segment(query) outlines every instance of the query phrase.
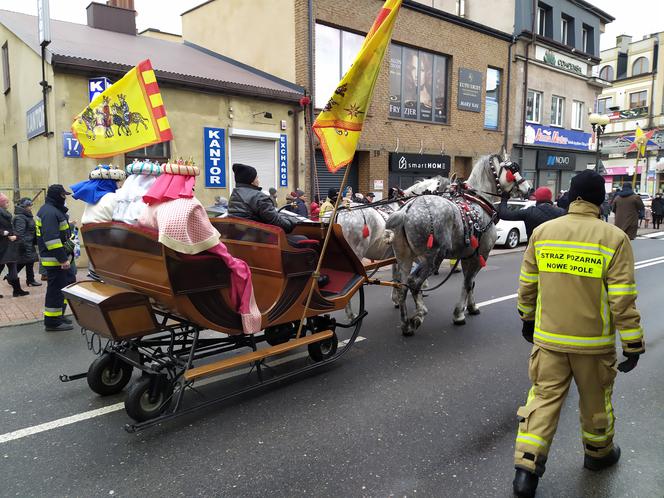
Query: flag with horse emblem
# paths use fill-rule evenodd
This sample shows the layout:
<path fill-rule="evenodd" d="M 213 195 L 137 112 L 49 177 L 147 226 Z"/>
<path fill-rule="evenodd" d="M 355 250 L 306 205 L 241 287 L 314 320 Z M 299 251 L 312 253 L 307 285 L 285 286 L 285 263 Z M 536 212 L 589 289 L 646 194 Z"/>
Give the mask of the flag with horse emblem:
<path fill-rule="evenodd" d="M 335 172 L 342 167 L 348 165 L 353 159 L 361 133 L 363 124 L 372 96 L 377 78 L 402 0 L 386 0 L 351 67 L 341 80 L 333 94 L 313 124 L 313 130 L 319 139 L 327 167 L 330 171 Z"/>
<path fill-rule="evenodd" d="M 82 147 L 82 156 L 94 158 L 103 158 L 121 154 L 154 144 L 170 140 L 173 138 L 163 102 L 153 69 L 149 60 L 141 62 L 127 73 L 117 82 L 93 99 L 85 109 L 77 115 L 72 126 L 72 130 Z"/>

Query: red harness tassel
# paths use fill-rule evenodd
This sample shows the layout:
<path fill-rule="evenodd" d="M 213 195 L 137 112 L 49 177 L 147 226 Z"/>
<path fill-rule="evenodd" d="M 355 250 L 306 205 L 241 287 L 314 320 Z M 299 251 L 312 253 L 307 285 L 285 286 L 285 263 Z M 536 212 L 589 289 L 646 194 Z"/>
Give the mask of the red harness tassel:
<path fill-rule="evenodd" d="M 477 238 L 473 235 L 470 238 L 470 245 L 472 249 L 476 249 L 479 247 L 479 243 Z"/>
<path fill-rule="evenodd" d="M 506 175 L 507 182 L 512 183 L 516 180 L 515 179 L 514 175 L 511 171 L 507 170 Z"/>
<path fill-rule="evenodd" d="M 479 262 L 481 267 L 484 268 L 486 265 L 486 261 L 482 255 L 479 255 Z"/>
<path fill-rule="evenodd" d="M 367 224 L 365 223 L 363 227 L 362 233 L 363 237 L 364 238 L 368 238 L 370 234 L 369 229 Z"/>
<path fill-rule="evenodd" d="M 434 239 L 433 234 L 429 234 L 427 241 L 427 248 L 430 249 L 432 248 L 434 243 Z"/>

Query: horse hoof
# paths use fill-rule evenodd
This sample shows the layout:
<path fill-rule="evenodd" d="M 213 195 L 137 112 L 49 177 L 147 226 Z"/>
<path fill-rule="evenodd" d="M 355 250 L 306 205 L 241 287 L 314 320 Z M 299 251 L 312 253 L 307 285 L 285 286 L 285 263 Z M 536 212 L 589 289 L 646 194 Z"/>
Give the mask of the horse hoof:
<path fill-rule="evenodd" d="M 465 317 L 461 319 L 453 319 L 453 324 L 458 326 L 465 325 L 466 323 Z"/>
<path fill-rule="evenodd" d="M 423 318 L 421 317 L 414 317 L 409 320 L 409 325 L 413 332 L 421 326 L 423 322 Z"/>
<path fill-rule="evenodd" d="M 480 309 L 476 307 L 472 308 L 468 308 L 467 310 L 470 315 L 479 315 L 480 313 Z"/>
<path fill-rule="evenodd" d="M 398 304 L 394 304 L 394 308 L 397 309 L 401 306 Z"/>
<path fill-rule="evenodd" d="M 433 273 L 433 275 L 437 275 L 435 276 L 439 275 L 439 270 L 435 270 Z"/>
<path fill-rule="evenodd" d="M 402 335 L 405 336 L 413 336 L 414 334 L 414 329 L 412 329 L 409 327 L 402 327 Z"/>

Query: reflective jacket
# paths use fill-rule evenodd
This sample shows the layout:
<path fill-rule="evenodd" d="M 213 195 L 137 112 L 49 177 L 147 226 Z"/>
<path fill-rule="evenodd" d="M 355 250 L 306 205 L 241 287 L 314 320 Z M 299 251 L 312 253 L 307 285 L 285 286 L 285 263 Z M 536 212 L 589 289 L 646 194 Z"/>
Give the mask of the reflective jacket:
<path fill-rule="evenodd" d="M 635 305 L 637 294 L 634 276 L 634 259 L 630 241 L 626 234 L 618 228 L 600 220 L 598 207 L 585 201 L 573 201 L 567 215 L 548 222 L 535 229 L 526 250 L 521 268 L 517 307 L 522 319 L 535 321 L 534 343 L 543 348 L 556 351 L 574 353 L 603 354 L 615 351 L 615 330 L 619 332 L 624 352 L 641 353 L 646 349 L 640 322 L 640 315 Z"/>
<path fill-rule="evenodd" d="M 67 213 L 55 205 L 47 198 L 46 202 L 40 209 L 35 217 L 36 232 L 38 249 L 41 263 L 45 267 L 56 267 L 66 262 L 70 257 L 65 248 L 65 242 L 69 241 L 71 234 Z"/>

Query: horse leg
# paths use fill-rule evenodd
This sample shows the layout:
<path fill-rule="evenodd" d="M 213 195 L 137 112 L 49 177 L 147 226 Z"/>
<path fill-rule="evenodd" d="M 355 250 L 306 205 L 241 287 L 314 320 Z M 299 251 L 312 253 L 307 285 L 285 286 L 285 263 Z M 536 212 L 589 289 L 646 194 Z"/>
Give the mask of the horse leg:
<path fill-rule="evenodd" d="M 480 309 L 476 306 L 474 295 L 475 279 L 481 268 L 478 258 L 474 258 L 468 262 L 468 272 L 464 267 L 464 285 L 467 290 L 467 300 L 466 309 L 470 315 L 480 315 Z"/>
<path fill-rule="evenodd" d="M 412 293 L 416 308 L 416 312 L 409 320 L 409 328 L 412 330 L 411 335 L 418 328 L 421 326 L 424 320 L 424 316 L 429 312 L 424 302 L 422 288 L 424 283 L 433 270 L 435 266 L 431 258 L 427 257 L 424 261 L 420 262 L 418 268 L 409 275 L 408 281 L 408 285 Z"/>
<path fill-rule="evenodd" d="M 392 287 L 391 296 L 392 301 L 395 309 L 400 307 L 400 299 L 399 294 L 400 288 Z M 392 281 L 396 283 L 400 283 L 400 278 L 397 264 L 392 264 Z"/>
<path fill-rule="evenodd" d="M 414 334 L 414 329 L 410 327 L 406 300 L 407 296 L 408 288 L 404 286 L 400 286 L 397 290 L 398 291 L 401 325 L 401 331 L 404 336 L 410 336 Z M 401 260 L 398 265 L 400 276 L 400 282 L 404 283 L 408 282 L 413 262 L 410 258 L 406 260 Z"/>
<path fill-rule="evenodd" d="M 454 310 L 453 319 L 453 323 L 456 325 L 465 325 L 465 314 L 464 312 L 469 302 L 469 296 L 472 296 L 475 277 L 481 268 L 478 257 L 474 255 L 474 257 L 462 260 L 461 264 L 462 266 L 464 278 L 459 302 L 457 304 Z M 475 304 L 473 297 L 472 302 L 468 310 L 470 314 L 478 314 L 479 310 Z"/>

